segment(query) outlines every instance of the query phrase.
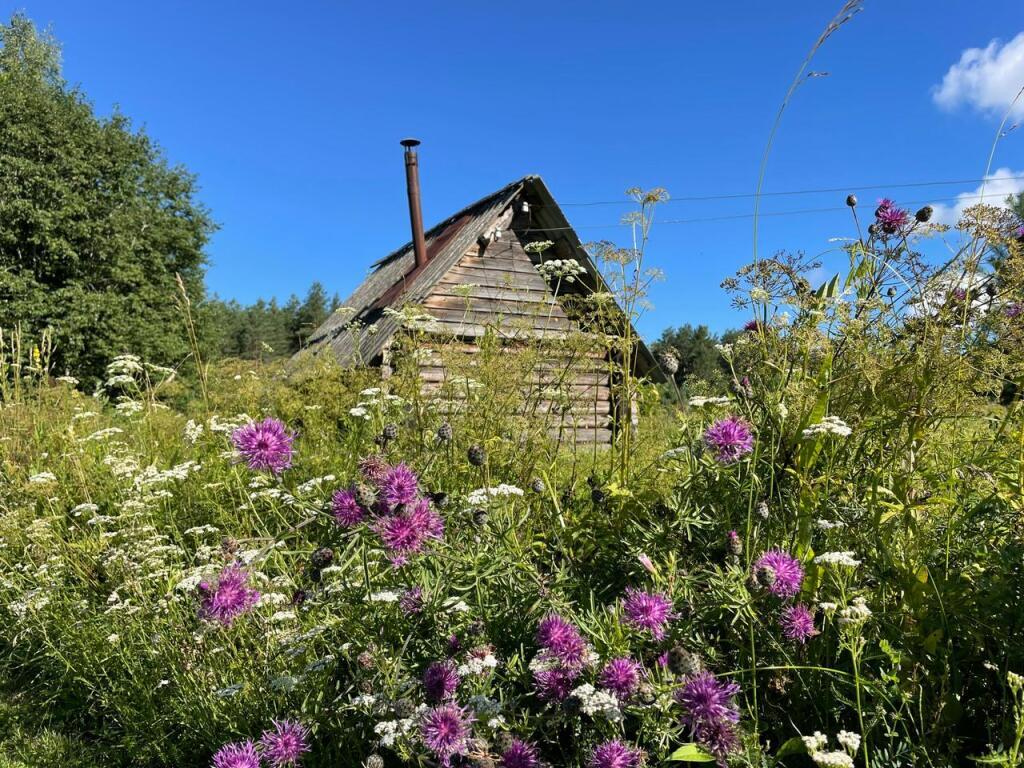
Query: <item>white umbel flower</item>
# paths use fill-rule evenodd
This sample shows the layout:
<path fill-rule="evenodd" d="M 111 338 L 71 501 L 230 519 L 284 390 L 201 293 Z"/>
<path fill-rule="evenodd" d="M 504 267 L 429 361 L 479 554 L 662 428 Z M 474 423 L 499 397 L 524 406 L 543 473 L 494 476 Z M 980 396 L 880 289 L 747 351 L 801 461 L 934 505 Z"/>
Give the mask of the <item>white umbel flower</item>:
<path fill-rule="evenodd" d="M 802 431 L 802 436 L 806 439 L 812 439 L 821 434 L 831 434 L 840 437 L 846 437 L 852 434 L 852 429 L 840 419 L 835 416 L 825 416 L 820 423 L 811 425 Z"/>

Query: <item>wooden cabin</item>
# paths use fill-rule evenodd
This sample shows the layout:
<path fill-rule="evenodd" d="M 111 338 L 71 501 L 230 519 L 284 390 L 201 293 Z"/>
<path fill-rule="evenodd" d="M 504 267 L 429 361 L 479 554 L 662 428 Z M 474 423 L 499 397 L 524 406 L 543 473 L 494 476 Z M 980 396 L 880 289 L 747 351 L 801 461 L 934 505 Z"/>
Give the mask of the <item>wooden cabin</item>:
<path fill-rule="evenodd" d="M 423 354 L 415 356 L 425 391 L 439 391 L 453 374 L 444 354 L 475 355 L 487 333 L 512 352 L 534 341 L 548 358 L 534 364 L 529 380 L 508 381 L 508 387 L 534 387 L 532 397 L 542 399 L 541 410 L 557 414 L 557 429 L 562 436 L 570 429 L 576 442 L 611 442 L 619 419 L 636 417 L 635 404 L 616 403 L 616 367 L 599 345 L 569 354 L 559 340 L 609 334 L 581 316 L 579 300 L 599 290 L 608 301 L 607 285 L 540 177 L 526 176 L 461 210 L 428 231 L 417 233 L 418 185 L 414 167 L 409 186 L 413 241 L 373 264 L 366 279 L 344 303 L 309 339 L 307 346 L 297 357 L 331 355 L 344 366 L 377 366 L 385 377 L 391 373 L 394 343 L 403 330 L 403 318 L 393 309 L 415 307 L 419 314 L 417 339 L 425 339 Z M 639 376 L 664 381 L 664 376 L 647 347 L 634 332 L 633 371 Z M 550 274 L 561 266 L 577 273 L 560 279 Z"/>

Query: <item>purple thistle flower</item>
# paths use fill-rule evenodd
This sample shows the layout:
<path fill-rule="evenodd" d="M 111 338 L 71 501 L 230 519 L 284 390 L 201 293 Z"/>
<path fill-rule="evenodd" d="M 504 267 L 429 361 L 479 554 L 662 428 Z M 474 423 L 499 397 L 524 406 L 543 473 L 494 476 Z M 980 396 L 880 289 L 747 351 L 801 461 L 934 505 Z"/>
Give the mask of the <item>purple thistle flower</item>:
<path fill-rule="evenodd" d="M 803 644 L 811 637 L 817 633 L 815 627 L 813 614 L 806 605 L 800 603 L 784 608 L 780 621 L 784 636 L 789 640 Z"/>
<path fill-rule="evenodd" d="M 751 320 L 744 324 L 743 330 L 748 333 L 756 333 L 760 331 L 761 325 L 759 321 L 755 319 Z"/>
<path fill-rule="evenodd" d="M 701 672 L 687 680 L 682 689 L 677 692 L 676 698 L 683 708 L 682 723 L 689 729 L 694 740 L 718 758 L 720 764 L 724 764 L 725 756 L 734 749 L 738 743 L 736 724 L 739 720 L 739 711 L 733 699 L 739 692 L 739 686 L 732 682 L 719 681 L 711 672 Z"/>
<path fill-rule="evenodd" d="M 564 665 L 578 667 L 583 665 L 587 649 L 587 644 L 575 626 L 557 614 L 551 613 L 544 617 L 539 624 L 536 634 L 536 641 L 539 646 L 548 651 L 548 655 L 555 658 Z"/>
<path fill-rule="evenodd" d="M 258 591 L 249 587 L 248 573 L 235 563 L 223 569 L 218 576 L 216 587 L 212 587 L 205 581 L 200 583 L 199 592 L 201 597 L 200 614 L 202 618 L 216 621 L 225 626 L 230 626 L 236 618 L 250 610 L 258 601 L 261 595 Z"/>
<path fill-rule="evenodd" d="M 292 444 L 295 436 L 279 419 L 267 418 L 260 422 L 252 422 L 236 429 L 231 436 L 232 444 L 250 469 L 260 471 L 268 470 L 276 475 L 291 466 L 293 451 Z"/>
<path fill-rule="evenodd" d="M 423 682 L 428 700 L 436 704 L 453 697 L 461 680 L 454 663 L 450 661 L 434 662 L 428 667 L 424 674 Z"/>
<path fill-rule="evenodd" d="M 642 667 L 635 661 L 628 657 L 621 657 L 610 660 L 601 671 L 599 678 L 600 685 L 612 691 L 622 700 L 627 699 L 635 693 L 641 683 Z"/>
<path fill-rule="evenodd" d="M 622 604 L 627 623 L 638 629 L 650 631 L 655 639 L 662 639 L 665 634 L 665 627 L 674 616 L 672 612 L 672 602 L 666 595 L 659 593 L 649 593 L 633 588 L 627 588 L 625 597 Z"/>
<path fill-rule="evenodd" d="M 365 512 L 357 501 L 353 489 L 340 489 L 333 494 L 331 503 L 332 513 L 337 523 L 345 527 L 353 527 L 362 521 L 365 516 Z"/>
<path fill-rule="evenodd" d="M 446 768 L 451 765 L 452 756 L 467 754 L 470 741 L 472 717 L 467 711 L 452 702 L 429 710 L 424 715 L 420 725 L 421 736 L 426 747 L 435 754 Z"/>
<path fill-rule="evenodd" d="M 280 768 L 297 765 L 303 754 L 309 751 L 308 739 L 309 733 L 308 729 L 298 722 L 293 720 L 274 720 L 272 729 L 263 732 L 260 742 L 263 755 L 274 768 Z"/>
<path fill-rule="evenodd" d="M 884 232 L 888 234 L 894 234 L 908 223 L 910 217 L 909 212 L 896 206 L 894 202 L 887 198 L 883 198 L 878 201 L 878 206 L 875 212 L 876 221 L 880 224 Z"/>
<path fill-rule="evenodd" d="M 390 468 L 390 466 L 383 457 L 378 454 L 372 454 L 360 460 L 359 465 L 360 472 L 366 481 L 378 486 Z"/>
<path fill-rule="evenodd" d="M 374 529 L 387 549 L 391 550 L 392 560 L 396 565 L 406 561 L 409 555 L 420 552 L 428 539 L 441 539 L 445 530 L 443 520 L 430 507 L 428 499 L 421 499 L 415 504 L 394 515 L 380 517 L 375 524 Z"/>
<path fill-rule="evenodd" d="M 380 501 L 384 503 L 391 512 L 400 505 L 411 505 L 418 497 L 418 479 L 415 473 L 404 463 L 400 463 L 385 472 L 379 482 Z"/>
<path fill-rule="evenodd" d="M 801 589 L 804 572 L 801 564 L 795 557 L 779 549 L 772 549 L 763 553 L 753 565 L 755 580 L 763 571 L 769 574 L 769 582 L 766 586 L 769 592 L 781 598 L 787 598 L 795 596 Z"/>
<path fill-rule="evenodd" d="M 514 737 L 506 750 L 502 754 L 499 761 L 500 768 L 539 768 L 540 762 L 536 748 L 531 744 Z"/>
<path fill-rule="evenodd" d="M 1010 319 L 1015 319 L 1024 314 L 1024 304 L 1018 303 L 1011 303 L 1005 309 L 1005 316 Z"/>
<path fill-rule="evenodd" d="M 399 607 L 406 616 L 416 615 L 422 612 L 424 605 L 422 586 L 415 586 L 403 592 L 399 599 Z"/>
<path fill-rule="evenodd" d="M 212 768 L 260 768 L 260 759 L 253 740 L 247 740 L 243 742 L 230 743 L 221 747 L 214 755 L 212 759 Z"/>
<path fill-rule="evenodd" d="M 569 696 L 580 673 L 579 668 L 556 665 L 550 667 L 536 670 L 533 674 L 535 691 L 540 699 L 546 701 L 563 701 Z"/>
<path fill-rule="evenodd" d="M 611 740 L 598 745 L 592 752 L 588 762 L 589 768 L 636 768 L 639 762 L 639 751 L 625 745 L 618 740 Z"/>
<path fill-rule="evenodd" d="M 704 433 L 703 438 L 705 443 L 713 452 L 718 461 L 725 464 L 734 463 L 753 451 L 754 439 L 750 425 L 744 420 L 736 416 L 731 416 L 714 422 Z"/>

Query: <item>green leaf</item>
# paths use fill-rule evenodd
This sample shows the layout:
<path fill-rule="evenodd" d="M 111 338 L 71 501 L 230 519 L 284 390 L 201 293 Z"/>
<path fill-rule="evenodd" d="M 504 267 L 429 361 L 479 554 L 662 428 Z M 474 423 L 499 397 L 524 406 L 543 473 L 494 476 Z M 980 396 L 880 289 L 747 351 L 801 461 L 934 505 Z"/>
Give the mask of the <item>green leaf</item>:
<path fill-rule="evenodd" d="M 714 762 L 716 758 L 695 743 L 688 743 L 682 745 L 671 754 L 668 758 L 669 761 L 698 762 Z"/>
<path fill-rule="evenodd" d="M 801 737 L 792 737 L 781 745 L 775 756 L 778 759 L 794 754 L 806 754 L 806 747 Z"/>

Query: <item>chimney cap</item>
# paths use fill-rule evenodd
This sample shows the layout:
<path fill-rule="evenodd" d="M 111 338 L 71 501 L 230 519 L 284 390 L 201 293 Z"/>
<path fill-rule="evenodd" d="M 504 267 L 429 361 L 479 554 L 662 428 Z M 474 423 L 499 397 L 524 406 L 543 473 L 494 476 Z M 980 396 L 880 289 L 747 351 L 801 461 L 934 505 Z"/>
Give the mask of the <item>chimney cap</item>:
<path fill-rule="evenodd" d="M 408 149 L 415 147 L 421 144 L 421 141 L 415 138 L 405 138 L 400 141 L 400 144 Z"/>

